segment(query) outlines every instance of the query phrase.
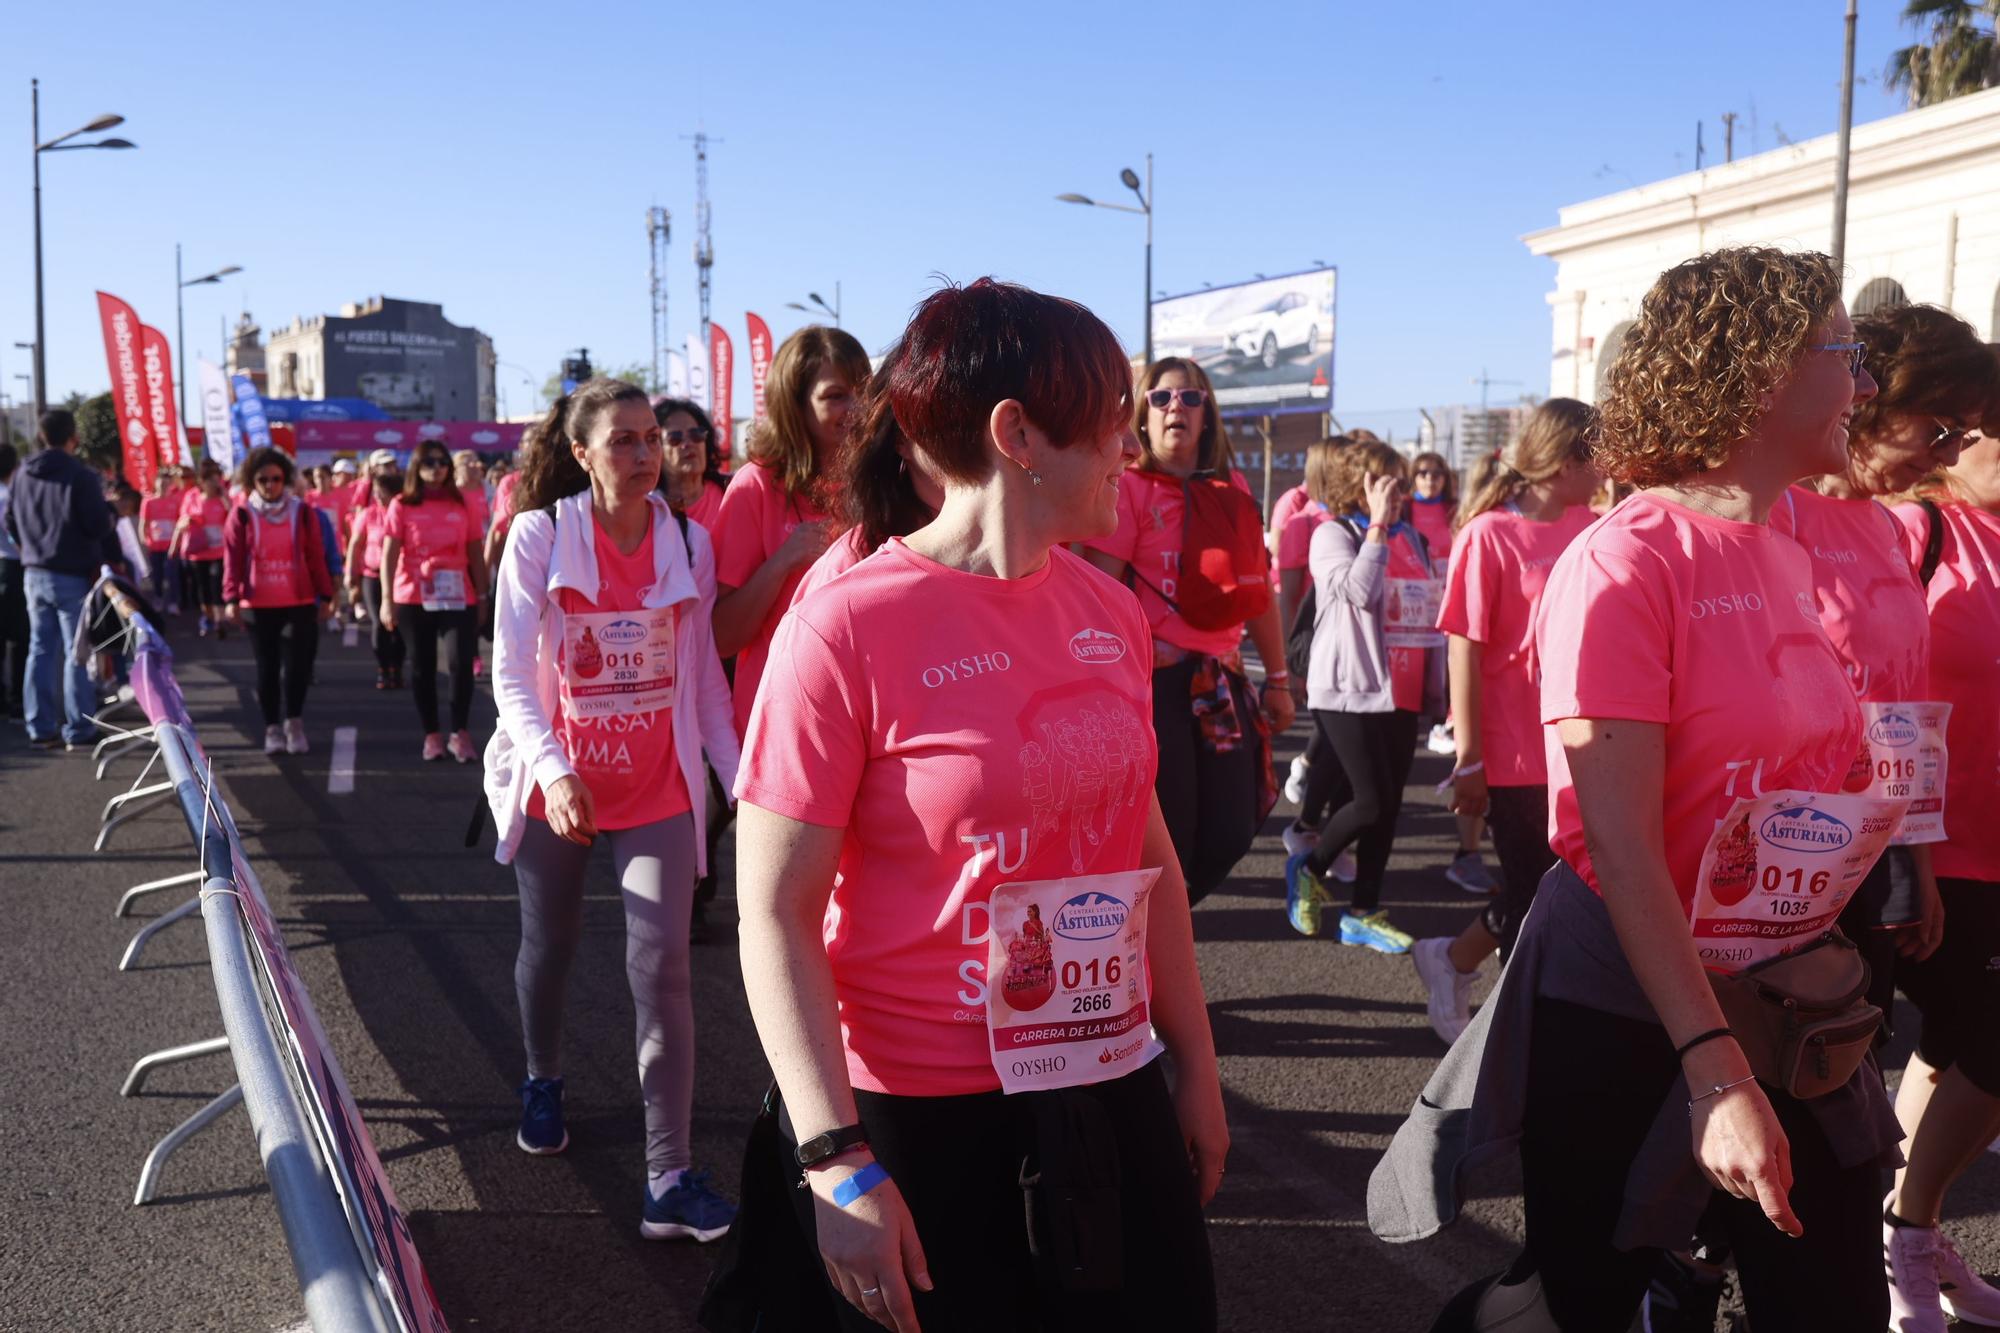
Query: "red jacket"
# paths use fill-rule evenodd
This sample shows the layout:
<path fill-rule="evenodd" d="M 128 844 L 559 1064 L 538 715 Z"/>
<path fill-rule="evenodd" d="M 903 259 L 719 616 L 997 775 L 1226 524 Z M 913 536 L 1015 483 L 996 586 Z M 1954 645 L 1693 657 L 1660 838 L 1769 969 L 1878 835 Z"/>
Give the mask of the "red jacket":
<path fill-rule="evenodd" d="M 225 603 L 246 602 L 250 595 L 250 575 L 253 535 L 250 524 L 257 520 L 246 502 L 240 502 L 232 508 L 225 523 L 223 571 L 223 599 Z M 331 599 L 334 594 L 322 540 L 320 523 L 312 506 L 294 496 L 292 503 L 298 507 L 295 526 L 299 546 L 298 553 L 317 598 Z"/>

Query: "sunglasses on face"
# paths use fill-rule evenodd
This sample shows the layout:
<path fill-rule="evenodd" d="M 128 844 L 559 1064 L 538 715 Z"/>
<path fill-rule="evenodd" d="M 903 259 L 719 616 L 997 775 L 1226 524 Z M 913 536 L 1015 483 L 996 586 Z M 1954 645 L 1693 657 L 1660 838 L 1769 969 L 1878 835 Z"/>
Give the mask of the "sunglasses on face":
<path fill-rule="evenodd" d="M 1208 397 L 1204 390 L 1191 388 L 1176 390 L 1163 388 L 1150 390 L 1145 396 L 1148 403 L 1156 409 L 1166 410 L 1177 400 L 1183 408 L 1192 409 L 1203 407 Z"/>
<path fill-rule="evenodd" d="M 285 481 L 283 473 L 275 473 L 260 474 L 254 480 L 256 485 L 260 486 L 283 485 Z"/>
<path fill-rule="evenodd" d="M 1857 379 L 1861 374 L 1867 345 L 1859 341 L 1817 345 L 1810 350 L 1843 353 L 1848 361 L 1850 374 Z"/>
<path fill-rule="evenodd" d="M 430 456 L 420 460 L 417 466 L 421 471 L 442 470 L 449 470 L 452 466 L 449 459 L 441 456 Z"/>
<path fill-rule="evenodd" d="M 664 438 L 667 445 L 677 448 L 691 444 L 699 445 L 707 443 L 713 434 L 710 430 L 702 427 L 694 427 L 686 429 L 671 429 L 664 432 Z"/>
<path fill-rule="evenodd" d="M 1934 451 L 1950 448 L 1963 448 L 1968 440 L 1975 432 L 1967 428 L 1956 427 L 1938 419 L 1933 419 L 1938 431 L 1927 443 L 1927 450 Z"/>
<path fill-rule="evenodd" d="M 1415 478 L 1423 478 L 1427 477 L 1438 478 L 1443 478 L 1445 474 L 1441 471 L 1436 469 L 1425 468 L 1423 469 L 1417 469 L 1414 473 Z"/>

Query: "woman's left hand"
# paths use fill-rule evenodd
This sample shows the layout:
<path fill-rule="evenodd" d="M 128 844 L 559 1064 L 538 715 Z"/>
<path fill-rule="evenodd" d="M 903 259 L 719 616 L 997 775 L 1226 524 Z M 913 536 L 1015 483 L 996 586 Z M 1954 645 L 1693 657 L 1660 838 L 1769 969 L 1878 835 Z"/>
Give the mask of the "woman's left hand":
<path fill-rule="evenodd" d="M 1261 691 L 1262 707 L 1274 730 L 1280 732 L 1289 729 L 1296 717 L 1296 706 L 1289 687 L 1289 680 L 1274 688 L 1268 686 Z"/>
<path fill-rule="evenodd" d="M 1212 1066 L 1204 1070 L 1176 1068 L 1177 1084 L 1174 1093 L 1176 1114 L 1188 1152 L 1190 1166 L 1195 1176 L 1200 1206 L 1206 1208 L 1219 1188 L 1230 1143 L 1217 1072 Z"/>

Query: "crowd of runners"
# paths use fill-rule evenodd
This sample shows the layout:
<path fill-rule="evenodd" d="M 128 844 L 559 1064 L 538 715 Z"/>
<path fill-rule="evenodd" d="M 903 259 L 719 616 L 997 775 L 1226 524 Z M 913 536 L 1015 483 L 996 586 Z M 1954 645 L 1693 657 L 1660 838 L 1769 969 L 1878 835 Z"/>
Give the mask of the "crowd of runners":
<path fill-rule="evenodd" d="M 0 446 L 0 656 L 34 744 L 87 743 L 71 655 L 74 589 L 108 561 L 140 583 L 172 632 L 250 638 L 266 753 L 303 755 L 319 634 L 350 619 L 369 636 L 380 690 L 411 692 L 422 759 L 482 763 L 496 850 L 520 887 L 521 1149 L 564 1151 L 564 997 L 593 847 L 605 843 L 622 893 L 646 1144 L 641 1233 L 725 1243 L 702 1310 L 711 1328 L 1215 1328 L 1219 1315 L 1203 1217 L 1230 1147 L 1190 909 L 1227 880 L 1282 799 L 1288 929 L 1409 960 L 1446 1053 L 1370 1188 L 1370 1225 L 1387 1241 L 1419 1240 L 1450 1222 L 1468 1163 L 1517 1156 L 1527 1219 L 1521 1258 L 1453 1299 L 1437 1329 L 1711 1329 L 1732 1271 L 1757 1332 L 2000 1325 L 2000 1301 L 1938 1225 L 1947 1192 L 2000 1129 L 2000 732 L 2000 355 L 1949 312 L 1905 306 L 1850 320 L 1825 256 L 1738 248 L 1679 264 L 1652 287 L 1595 407 L 1555 398 L 1466 475 L 1357 431 L 1311 445 L 1300 484 L 1263 513 L 1240 470 L 1208 374 L 1191 358 L 1133 367 L 1107 327 L 1078 304 L 989 279 L 933 292 L 878 359 L 841 330 L 805 327 L 777 349 L 747 458 L 734 467 L 702 407 L 605 378 L 581 384 L 529 430 L 507 468 L 430 443 L 303 471 L 280 449 L 163 474 L 152 497 L 98 489 L 59 410 L 25 462 Z M 740 1187 L 697 1168 L 689 1144 L 695 1073 L 689 951 L 731 837 L 744 983 L 774 1085 L 748 1137 Z M 1412 939 L 1381 903 L 1415 755 L 1445 752 L 1460 841 L 1447 878 L 1474 898 L 1457 936 Z M 1917 1036 L 1892 1098 L 1879 1060 L 1894 1022 Z M 1274 770 L 1272 739 L 1303 719 L 1310 738 L 1287 772 Z M 492 736 L 470 730 L 482 675 L 499 711 Z M 1471 986 L 1492 959 L 1502 979 L 1475 1017 Z"/>

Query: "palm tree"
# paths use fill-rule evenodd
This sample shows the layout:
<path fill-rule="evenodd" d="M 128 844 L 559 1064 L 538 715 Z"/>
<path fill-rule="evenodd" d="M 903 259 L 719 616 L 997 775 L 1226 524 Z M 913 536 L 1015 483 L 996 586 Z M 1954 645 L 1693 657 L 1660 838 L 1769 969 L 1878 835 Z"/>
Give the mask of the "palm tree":
<path fill-rule="evenodd" d="M 1903 22 L 1919 29 L 1927 40 L 1899 49 L 1891 57 L 1885 75 L 1889 87 L 1905 91 L 1911 108 L 1936 104 L 1957 96 L 2000 85 L 2000 36 L 1996 36 L 1996 23 L 2000 23 L 2000 0 L 1906 0 Z"/>

